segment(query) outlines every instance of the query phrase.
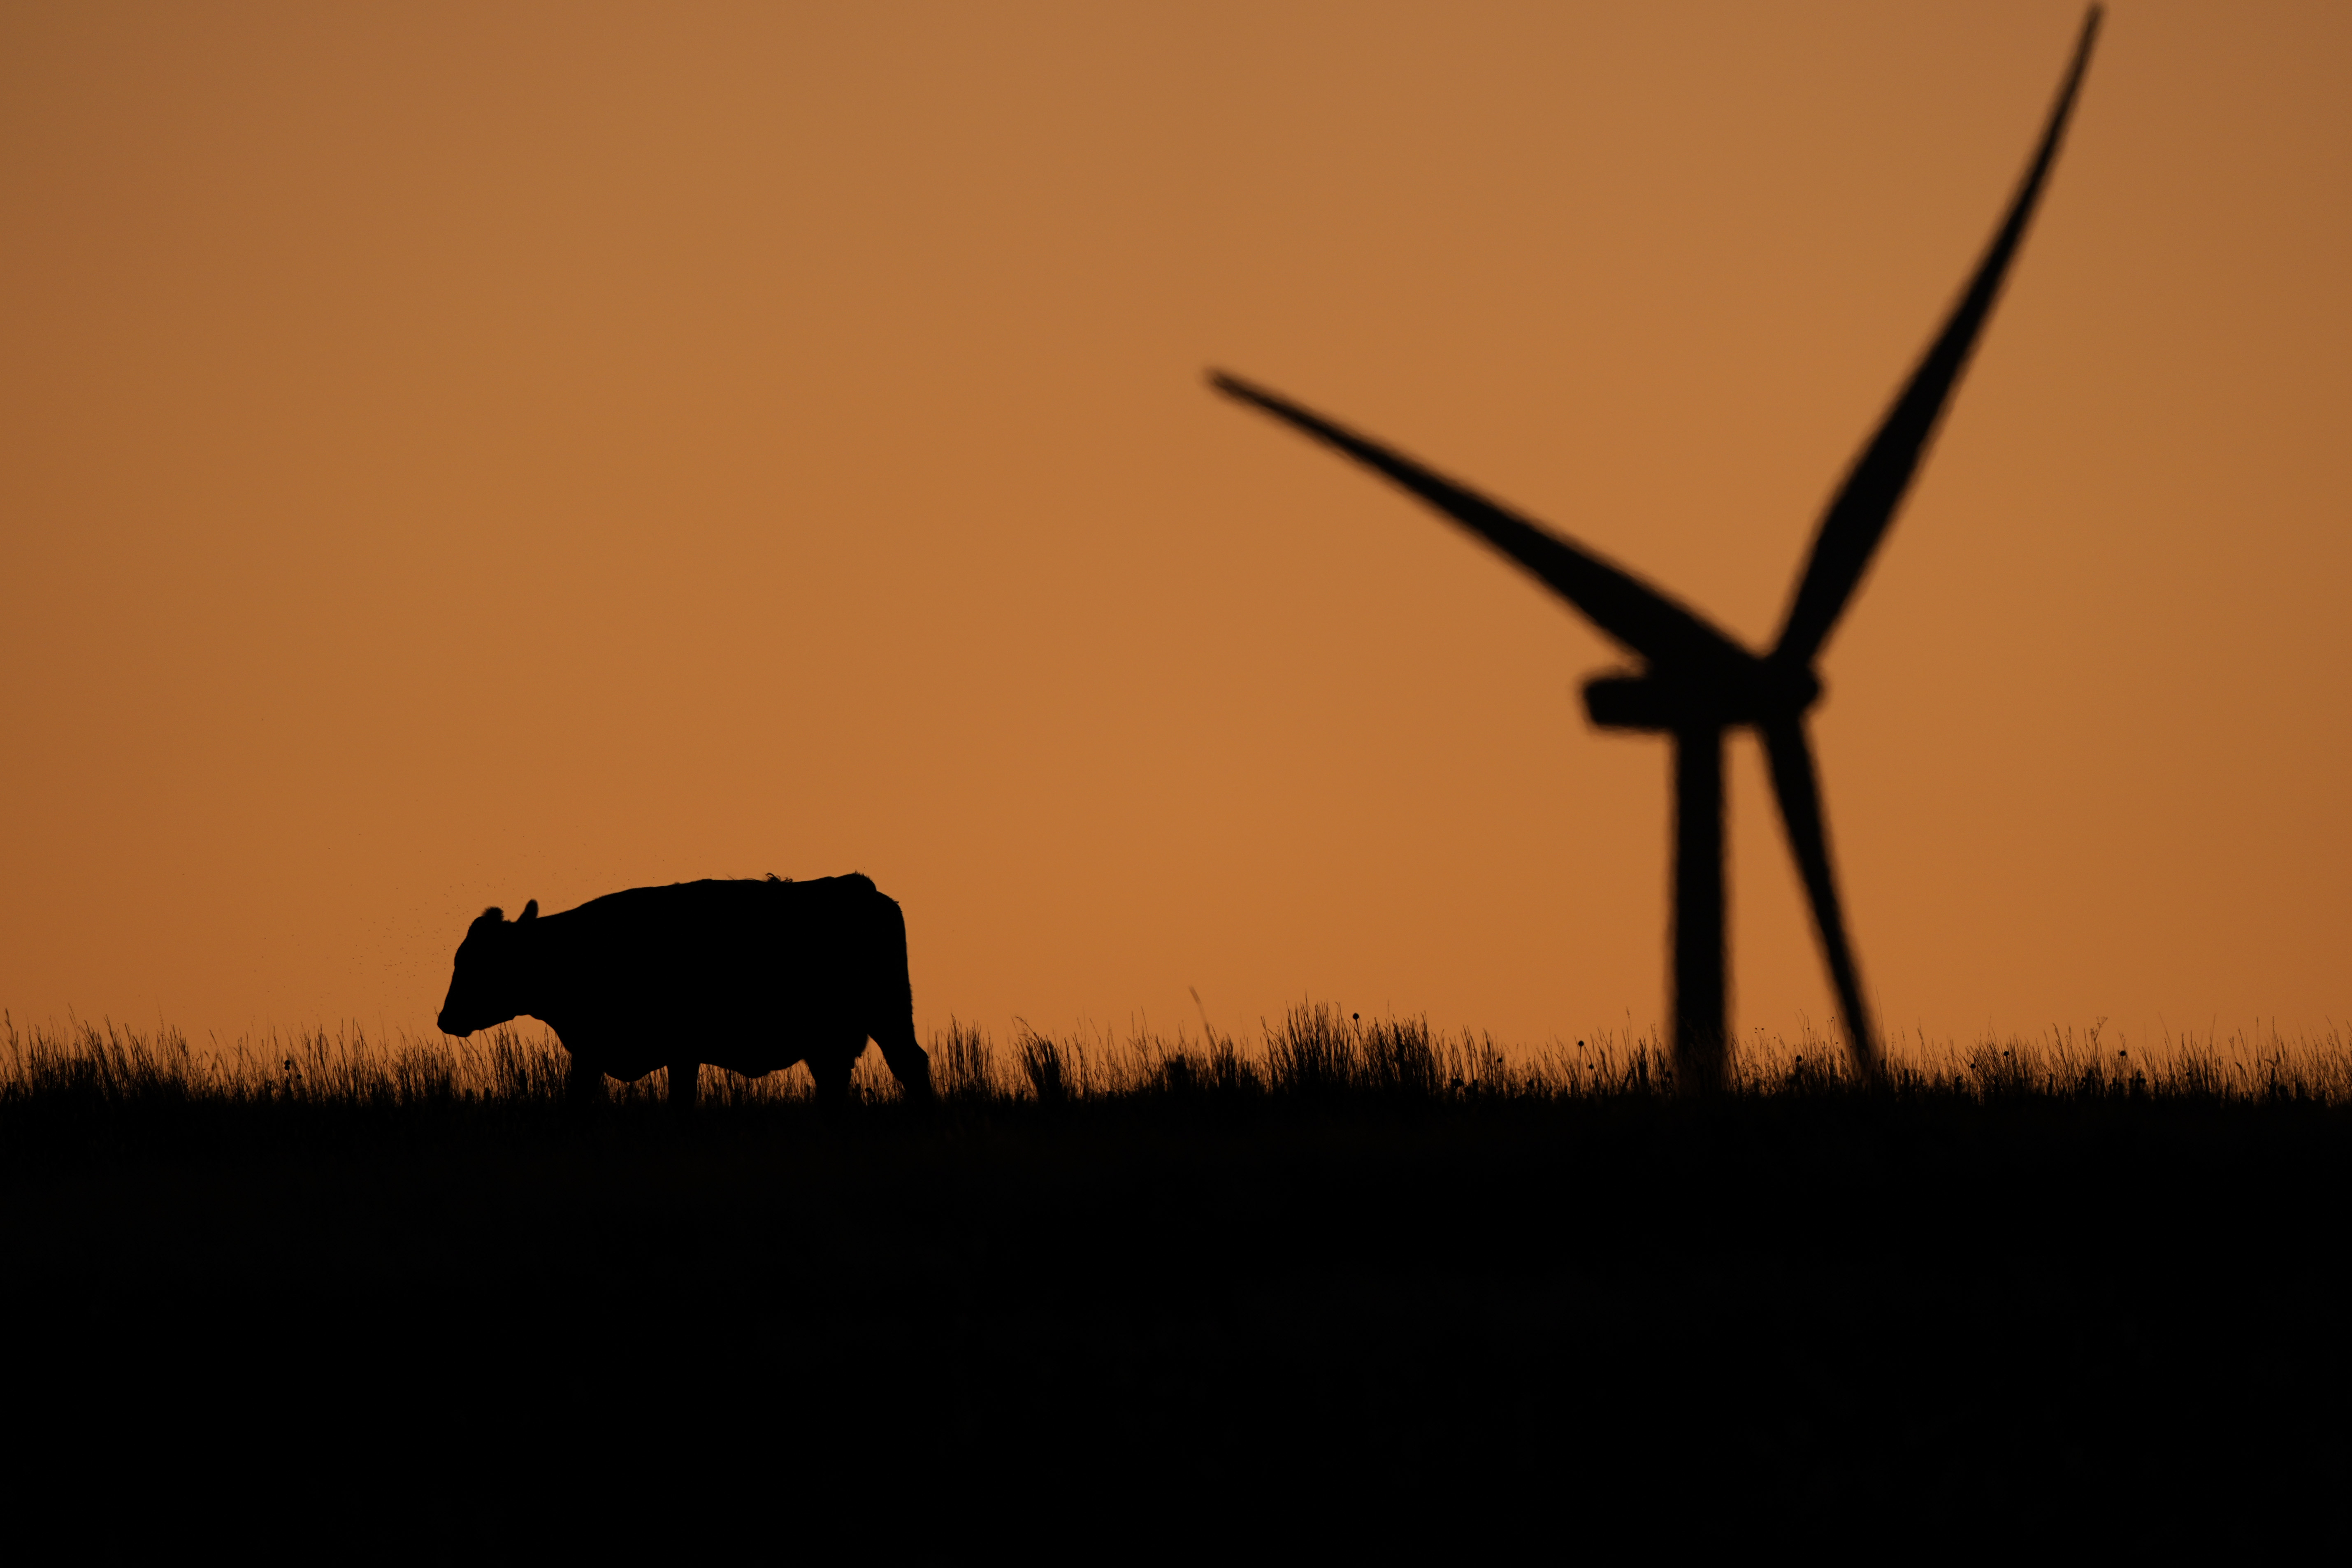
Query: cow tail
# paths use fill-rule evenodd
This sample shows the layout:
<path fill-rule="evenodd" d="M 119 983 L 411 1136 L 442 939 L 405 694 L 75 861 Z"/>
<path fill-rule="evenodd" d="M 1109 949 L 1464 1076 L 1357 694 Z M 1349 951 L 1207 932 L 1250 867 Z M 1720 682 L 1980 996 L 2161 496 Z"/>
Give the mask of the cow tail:
<path fill-rule="evenodd" d="M 885 964 L 883 994 L 880 999 L 887 1008 L 907 1014 L 911 1027 L 912 999 L 907 931 L 902 906 L 877 889 L 874 894 L 878 939 L 877 947 Z"/>
<path fill-rule="evenodd" d="M 869 882 L 866 882 L 872 898 L 874 961 L 877 966 L 872 992 L 874 1015 L 869 1030 L 903 1089 L 912 1098 L 929 1099 L 931 1092 L 929 1058 L 917 1039 L 913 1024 L 911 985 L 905 921 L 902 907 Z"/>

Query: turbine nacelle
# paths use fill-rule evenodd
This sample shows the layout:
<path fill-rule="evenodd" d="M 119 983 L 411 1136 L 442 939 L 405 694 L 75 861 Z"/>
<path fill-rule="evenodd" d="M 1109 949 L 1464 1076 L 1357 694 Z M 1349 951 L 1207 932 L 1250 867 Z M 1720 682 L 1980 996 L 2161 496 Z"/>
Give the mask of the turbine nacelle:
<path fill-rule="evenodd" d="M 1642 670 L 1605 672 L 1588 680 L 1582 689 L 1588 718 L 1598 728 L 1651 732 L 1690 732 L 1790 721 L 1803 715 L 1822 696 L 1822 683 L 1810 668 L 1786 666 L 1769 659 L 1751 659 L 1721 671 Z"/>

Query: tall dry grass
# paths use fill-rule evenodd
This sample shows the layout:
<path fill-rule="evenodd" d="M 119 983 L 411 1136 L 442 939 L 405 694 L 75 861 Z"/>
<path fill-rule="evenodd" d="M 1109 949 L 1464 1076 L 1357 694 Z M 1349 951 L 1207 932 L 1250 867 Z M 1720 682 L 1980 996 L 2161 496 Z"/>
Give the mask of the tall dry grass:
<path fill-rule="evenodd" d="M 1133 1100 L 1410 1104 L 1656 1098 L 1675 1089 L 1671 1057 L 1655 1036 L 1602 1034 L 1529 1049 L 1507 1049 L 1487 1034 L 1434 1031 L 1424 1018 L 1363 1018 L 1327 1005 L 1303 1004 L 1265 1026 L 1255 1043 L 1213 1033 L 1049 1034 L 1021 1026 L 1002 1045 L 986 1031 L 953 1019 L 929 1039 L 936 1086 L 950 1103 L 1059 1106 Z M 199 1045 L 166 1026 L 145 1034 L 108 1022 L 25 1027 L 6 1016 L 0 1053 L 0 1108 L 63 1105 L 554 1106 L 564 1100 L 567 1056 L 546 1030 L 507 1026 L 467 1039 L 321 1029 Z M 2096 1026 L 1961 1044 L 1915 1038 L 1890 1050 L 1885 1093 L 1899 1097 L 1987 1101 L 2028 1099 L 2352 1103 L 2352 1044 L 2340 1030 L 2291 1040 L 2278 1035 L 2169 1038 L 2139 1052 Z M 1732 1095 L 1741 1099 L 1864 1093 L 1837 1041 L 1808 1033 L 1794 1041 L 1757 1034 L 1735 1048 Z M 804 1068 L 752 1079 L 716 1069 L 705 1072 L 701 1098 L 708 1108 L 790 1104 L 811 1097 Z M 881 1103 L 898 1096 L 877 1051 L 867 1051 L 853 1080 L 858 1098 Z M 661 1073 L 613 1090 L 622 1104 L 659 1100 L 667 1085 Z"/>

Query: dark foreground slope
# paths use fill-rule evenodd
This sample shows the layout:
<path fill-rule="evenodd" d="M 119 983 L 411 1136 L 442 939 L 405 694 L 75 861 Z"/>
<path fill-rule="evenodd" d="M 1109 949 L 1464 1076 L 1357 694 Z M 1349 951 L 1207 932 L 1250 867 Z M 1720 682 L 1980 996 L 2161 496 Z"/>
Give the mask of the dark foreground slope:
<path fill-rule="evenodd" d="M 1565 1546 L 1622 1536 L 1862 1535 L 1882 1545 L 2087 1530 L 2120 1542 L 2343 1529 L 2352 1292 L 2337 1219 L 2352 1177 L 2352 1112 L 2294 1093 L 2159 1092 L 2110 1074 L 2094 1085 L 1864 1094 L 1813 1079 L 1699 1105 L 1630 1082 L 1605 1092 L 1509 1092 L 1506 1084 L 1192 1067 L 1090 1096 L 1035 1069 L 1030 1093 L 965 1091 L 932 1111 L 746 1097 L 679 1120 L 640 1100 L 574 1114 L 546 1093 L 139 1093 L 68 1074 L 0 1101 L 12 1513 L 63 1506 L 100 1542 L 152 1526 L 294 1529 L 346 1554 L 511 1532 L 759 1522 L 781 1542 L 845 1521 L 874 1544 L 1059 1533 L 1114 1505 L 1121 1523 L 1095 1545 L 1129 1551 L 1271 1516 L 1274 1529 L 1471 1535 L 1537 1526 Z"/>

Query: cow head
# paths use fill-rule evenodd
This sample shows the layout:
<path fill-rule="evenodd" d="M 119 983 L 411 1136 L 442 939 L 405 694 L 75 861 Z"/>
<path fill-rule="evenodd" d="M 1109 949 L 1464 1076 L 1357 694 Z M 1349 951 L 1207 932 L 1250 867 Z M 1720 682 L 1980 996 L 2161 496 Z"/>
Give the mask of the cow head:
<path fill-rule="evenodd" d="M 524 978 L 518 948 L 523 928 L 537 919 L 539 906 L 531 900 L 517 922 L 505 922 L 501 909 L 491 907 L 471 923 L 456 955 L 453 980 L 436 1023 L 443 1032 L 462 1037 L 509 1020 L 528 1009 L 519 998 Z"/>

